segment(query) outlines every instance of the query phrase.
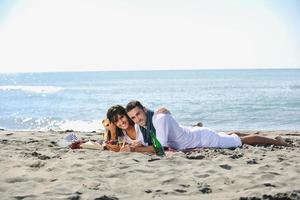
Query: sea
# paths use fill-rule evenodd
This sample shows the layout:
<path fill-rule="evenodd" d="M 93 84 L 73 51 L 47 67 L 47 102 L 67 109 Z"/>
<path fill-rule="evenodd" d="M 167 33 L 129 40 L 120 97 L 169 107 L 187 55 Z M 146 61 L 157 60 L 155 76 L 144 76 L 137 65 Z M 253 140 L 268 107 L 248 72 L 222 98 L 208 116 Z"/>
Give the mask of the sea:
<path fill-rule="evenodd" d="M 154 110 L 160 107 L 166 107 L 181 124 L 187 126 L 202 122 L 204 126 L 216 130 L 300 130 L 300 69 L 252 69 L 250 70 L 189 70 L 123 71 L 73 72 L 27 73 L 0 73 L 0 129 L 11 130 L 45 131 L 50 130 L 99 131 L 104 130 L 101 121 L 105 118 L 107 109 L 113 105 L 119 104 L 125 106 L 130 100 L 138 100 L 149 109 Z"/>

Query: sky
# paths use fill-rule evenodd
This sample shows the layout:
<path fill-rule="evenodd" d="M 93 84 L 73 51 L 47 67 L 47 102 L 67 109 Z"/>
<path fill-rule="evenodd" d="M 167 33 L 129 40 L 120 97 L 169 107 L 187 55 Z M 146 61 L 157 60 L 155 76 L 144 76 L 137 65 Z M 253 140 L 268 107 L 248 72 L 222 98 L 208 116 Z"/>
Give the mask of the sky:
<path fill-rule="evenodd" d="M 0 73 L 19 72 L 68 71 L 135 70 L 178 69 L 212 69 L 285 68 L 300 68 L 300 0 L 150 0 L 6 0 L 0 0 Z"/>

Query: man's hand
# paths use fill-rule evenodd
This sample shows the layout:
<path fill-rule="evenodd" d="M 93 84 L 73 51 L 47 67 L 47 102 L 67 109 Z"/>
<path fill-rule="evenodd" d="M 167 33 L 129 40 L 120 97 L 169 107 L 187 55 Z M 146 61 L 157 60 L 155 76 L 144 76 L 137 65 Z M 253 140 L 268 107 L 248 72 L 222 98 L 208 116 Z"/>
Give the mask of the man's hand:
<path fill-rule="evenodd" d="M 159 108 L 154 112 L 157 114 L 171 114 L 169 110 L 167 108 L 163 107 Z"/>
<path fill-rule="evenodd" d="M 137 140 L 133 140 L 131 144 L 132 147 L 139 147 L 143 146 L 141 142 Z"/>

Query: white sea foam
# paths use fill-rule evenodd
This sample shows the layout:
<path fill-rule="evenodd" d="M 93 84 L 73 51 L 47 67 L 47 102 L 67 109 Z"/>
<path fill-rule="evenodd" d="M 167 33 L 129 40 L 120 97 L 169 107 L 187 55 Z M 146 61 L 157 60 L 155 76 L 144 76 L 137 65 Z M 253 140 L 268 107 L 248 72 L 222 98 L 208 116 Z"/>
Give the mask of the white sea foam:
<path fill-rule="evenodd" d="M 30 117 L 23 119 L 22 121 L 23 125 L 24 123 L 32 121 L 32 118 Z"/>
<path fill-rule="evenodd" d="M 8 91 L 19 90 L 27 92 L 38 93 L 55 93 L 60 91 L 64 89 L 65 88 L 53 86 L 33 86 L 15 85 L 8 85 L 6 86 L 0 86 L 0 90 L 4 90 Z"/>
<path fill-rule="evenodd" d="M 59 128 L 61 130 L 71 130 L 69 129 L 76 131 L 89 132 L 98 130 L 102 130 L 104 129 L 100 120 L 87 121 L 77 120 L 67 120 L 60 123 Z"/>
<path fill-rule="evenodd" d="M 22 117 L 18 118 L 0 119 L 0 124 L 7 124 L 7 126 L 0 127 L 1 128 L 9 130 L 22 130 L 27 131 L 25 130 L 42 131 L 46 131 L 50 130 L 59 131 L 71 130 L 85 132 L 100 131 L 104 131 L 104 128 L 101 122 L 101 120 L 92 120 L 88 121 L 84 120 L 59 120 L 45 117 L 37 119 L 36 118 L 26 117 Z"/>

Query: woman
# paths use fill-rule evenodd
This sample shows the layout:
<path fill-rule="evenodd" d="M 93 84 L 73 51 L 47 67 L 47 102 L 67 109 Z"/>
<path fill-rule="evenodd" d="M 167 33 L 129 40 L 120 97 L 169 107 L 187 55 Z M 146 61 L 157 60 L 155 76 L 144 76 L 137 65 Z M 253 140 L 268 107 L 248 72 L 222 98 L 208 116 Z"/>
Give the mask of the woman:
<path fill-rule="evenodd" d="M 124 108 L 120 105 L 117 105 L 110 107 L 107 112 L 107 119 L 114 125 L 116 130 L 111 130 L 111 132 L 115 132 L 116 133 L 114 137 L 115 138 L 109 138 L 114 141 L 114 140 L 119 142 L 119 144 L 116 144 L 108 142 L 107 146 L 107 149 L 114 151 L 128 151 L 129 145 L 135 147 L 140 146 L 145 146 L 144 140 L 142 135 L 137 133 L 134 126 L 134 122 L 129 118 Z M 128 144 L 126 147 L 125 143 Z"/>

